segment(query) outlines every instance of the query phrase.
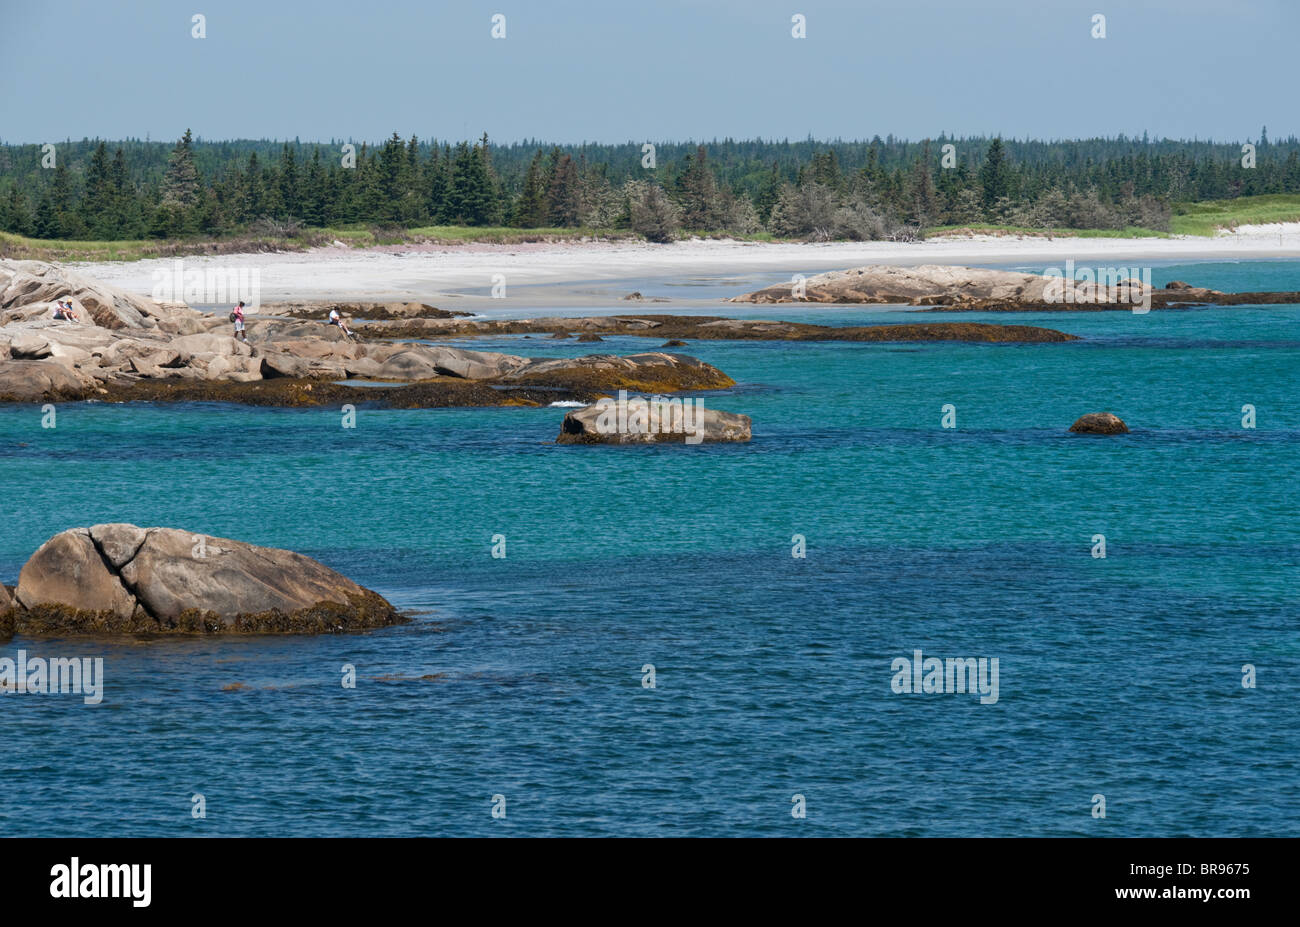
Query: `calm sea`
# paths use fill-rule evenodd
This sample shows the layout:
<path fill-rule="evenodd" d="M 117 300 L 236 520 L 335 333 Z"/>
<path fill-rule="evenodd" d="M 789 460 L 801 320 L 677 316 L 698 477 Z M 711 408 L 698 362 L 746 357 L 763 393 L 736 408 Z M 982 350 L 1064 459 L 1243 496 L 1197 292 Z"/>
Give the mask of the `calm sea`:
<path fill-rule="evenodd" d="M 343 429 L 338 409 L 280 410 L 218 405 L 59 405 L 56 429 L 43 429 L 38 406 L 0 406 L 0 579 L 11 584 L 37 545 L 66 527 L 113 521 L 176 527 L 305 552 L 416 613 L 412 624 L 364 635 L 272 639 L 8 640 L 0 654 L 104 657 L 105 699 L 92 707 L 73 695 L 0 694 L 0 833 L 7 835 L 1295 835 L 1300 832 L 1300 479 L 1300 306 L 980 316 L 869 310 L 870 321 L 988 321 L 1058 327 L 1086 340 L 1054 345 L 694 343 L 684 350 L 731 373 L 739 386 L 705 396 L 708 405 L 753 416 L 753 443 L 735 446 L 620 448 L 554 446 L 564 409 L 359 410 L 355 429 Z M 999 660 L 997 703 L 966 693 L 894 693 L 894 659 L 926 656 Z M 1298 262 L 1157 266 L 1154 277 L 1231 289 L 1300 289 Z M 663 339 L 612 338 L 600 346 L 507 337 L 473 347 L 556 356 L 655 349 Z M 1115 411 L 1133 433 L 1106 439 L 1065 433 L 1079 414 Z M 854 325 L 867 310 L 779 307 L 762 315 Z M 722 297 L 749 287 L 702 277 L 685 295 Z M 627 281 L 647 296 L 684 294 L 663 281 Z M 342 687 L 344 664 L 356 667 L 356 688 Z M 941 428 L 944 405 L 955 407 L 956 428 Z M 1242 687 L 1244 665 L 1255 666 L 1256 688 Z M 1255 407 L 1256 427 L 1243 428 L 1243 405 Z M 505 558 L 492 557 L 494 535 L 505 536 Z M 709 312 L 746 315 L 718 302 Z"/>

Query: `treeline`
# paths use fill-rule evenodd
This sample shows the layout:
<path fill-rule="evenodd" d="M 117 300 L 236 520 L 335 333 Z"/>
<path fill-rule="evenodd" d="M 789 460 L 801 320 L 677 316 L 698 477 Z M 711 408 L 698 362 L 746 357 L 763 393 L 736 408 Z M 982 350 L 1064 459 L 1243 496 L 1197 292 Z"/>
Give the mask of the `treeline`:
<path fill-rule="evenodd" d="M 928 226 L 992 223 L 1035 228 L 1168 228 L 1173 203 L 1271 193 L 1300 193 L 1300 139 L 1268 140 L 1266 129 L 1252 146 L 1253 166 L 1244 166 L 1242 145 L 1125 138 L 1054 142 L 941 137 L 920 142 L 878 137 L 868 142 L 716 141 L 705 144 L 546 145 L 537 141 L 493 146 L 486 137 L 454 144 L 393 136 L 378 146 L 256 141 L 197 142 L 189 131 L 174 145 L 139 140 L 66 142 L 54 146 L 0 145 L 0 229 L 39 238 L 108 240 L 231 235 L 250 232 L 292 235 L 301 229 L 355 225 L 401 228 L 441 225 L 627 229 L 661 242 L 685 232 L 751 235 L 766 232 L 779 237 L 873 239 L 919 237 Z"/>

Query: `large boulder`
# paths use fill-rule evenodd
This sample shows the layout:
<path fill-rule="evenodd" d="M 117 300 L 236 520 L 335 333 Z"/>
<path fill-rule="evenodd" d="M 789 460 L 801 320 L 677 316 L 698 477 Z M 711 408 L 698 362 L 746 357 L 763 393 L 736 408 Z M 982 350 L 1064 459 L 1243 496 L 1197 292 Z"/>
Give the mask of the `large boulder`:
<path fill-rule="evenodd" d="M 250 382 L 263 379 L 263 359 L 240 355 L 232 355 L 219 354 L 215 355 L 202 355 L 207 363 L 203 378 L 210 380 L 227 380 L 235 382 Z"/>
<path fill-rule="evenodd" d="M 97 549 L 87 528 L 79 528 L 60 533 L 41 546 L 22 568 L 17 588 L 17 599 L 26 609 L 46 604 L 57 604 L 76 612 L 101 613 L 119 620 L 128 621 L 136 614 L 137 602 Z"/>
<path fill-rule="evenodd" d="M 0 363 L 0 402 L 34 402 L 50 400 L 68 400 L 81 398 L 87 385 L 72 369 L 54 360 L 10 360 Z"/>
<path fill-rule="evenodd" d="M 430 379 L 438 374 L 435 363 L 427 352 L 416 349 L 407 349 L 393 355 L 381 363 L 379 374 L 380 378 L 398 380 L 417 380 Z"/>
<path fill-rule="evenodd" d="M 261 376 L 267 379 L 279 377 L 300 378 L 317 378 L 340 379 L 347 375 L 342 362 L 334 362 L 320 358 L 300 357 L 289 354 L 268 352 L 261 360 Z"/>
<path fill-rule="evenodd" d="M 1119 417 L 1107 412 L 1089 413 L 1082 416 L 1069 428 L 1070 433 L 1103 434 L 1107 435 L 1129 433 L 1129 428 Z"/>
<path fill-rule="evenodd" d="M 275 632 L 314 633 L 379 627 L 403 620 L 388 601 L 316 561 L 297 553 L 166 528 L 142 528 L 127 524 L 104 524 L 64 531 L 42 545 L 22 568 L 17 586 L 14 631 L 21 633 L 129 632 L 136 633 L 200 632 L 205 633 Z"/>
<path fill-rule="evenodd" d="M 8 342 L 11 356 L 16 359 L 42 359 L 51 356 L 52 350 L 50 339 L 42 334 L 39 330 L 24 330 L 13 333 L 10 337 Z"/>
<path fill-rule="evenodd" d="M 382 376 L 382 364 L 368 357 L 360 357 L 355 359 L 344 361 L 346 377 L 377 379 Z"/>
<path fill-rule="evenodd" d="M 527 358 L 499 353 L 487 352 L 479 352 L 443 347 L 431 348 L 431 358 L 438 373 L 468 379 L 494 379 L 511 374 L 525 366 L 528 362 Z"/>
<path fill-rule="evenodd" d="M 252 352 L 250 345 L 227 334 L 202 333 L 179 336 L 170 340 L 169 347 L 185 354 L 209 354 L 250 356 Z"/>
<path fill-rule="evenodd" d="M 751 438 L 751 420 L 749 416 L 704 408 L 698 400 L 634 397 L 621 396 L 617 399 L 605 399 L 565 414 L 557 444 L 639 444 L 656 443 L 697 444 L 705 442 L 748 442 Z"/>

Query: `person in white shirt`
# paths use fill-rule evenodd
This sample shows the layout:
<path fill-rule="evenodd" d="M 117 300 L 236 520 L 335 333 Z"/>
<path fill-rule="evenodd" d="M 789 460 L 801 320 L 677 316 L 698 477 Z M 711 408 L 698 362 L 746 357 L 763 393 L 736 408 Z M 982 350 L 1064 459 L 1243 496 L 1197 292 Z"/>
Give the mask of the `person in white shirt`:
<path fill-rule="evenodd" d="M 343 320 L 341 315 L 336 307 L 332 307 L 329 313 L 329 324 L 338 326 L 346 338 L 353 339 L 353 334 L 348 328 Z"/>

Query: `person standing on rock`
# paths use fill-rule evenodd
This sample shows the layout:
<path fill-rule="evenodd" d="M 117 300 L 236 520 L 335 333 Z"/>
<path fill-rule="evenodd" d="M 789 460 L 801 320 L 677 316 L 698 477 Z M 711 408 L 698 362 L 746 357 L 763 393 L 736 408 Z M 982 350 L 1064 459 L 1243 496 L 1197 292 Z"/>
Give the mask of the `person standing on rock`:
<path fill-rule="evenodd" d="M 245 331 L 245 323 L 243 310 L 245 303 L 241 300 L 237 304 L 229 317 L 234 324 L 234 337 L 239 341 L 247 342 Z"/>

